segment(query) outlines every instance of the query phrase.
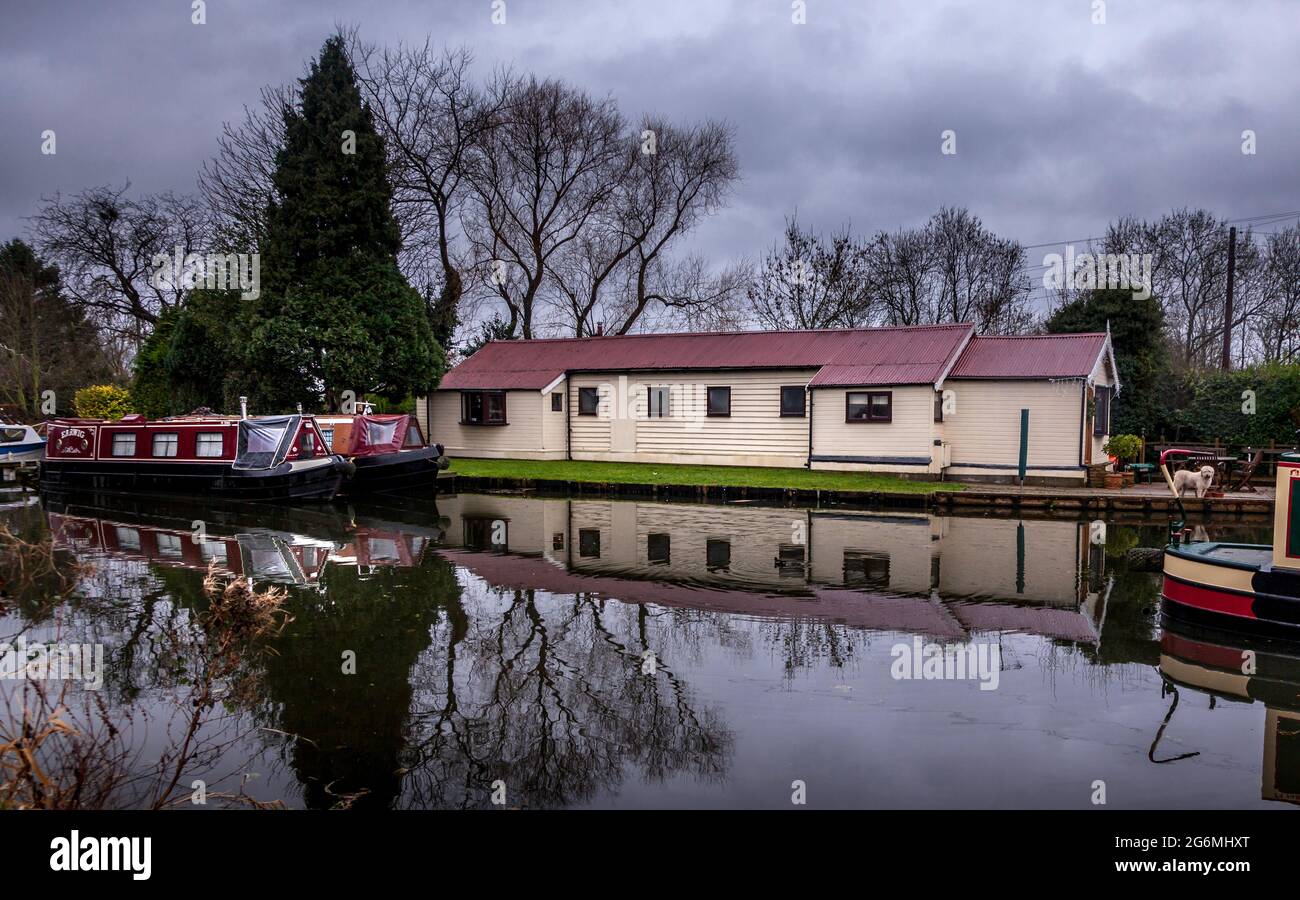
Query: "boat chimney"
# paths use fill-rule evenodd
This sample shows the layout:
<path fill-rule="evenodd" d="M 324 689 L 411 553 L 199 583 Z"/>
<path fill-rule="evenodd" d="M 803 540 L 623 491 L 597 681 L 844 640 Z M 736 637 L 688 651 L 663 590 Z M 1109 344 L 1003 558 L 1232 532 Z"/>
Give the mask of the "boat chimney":
<path fill-rule="evenodd" d="M 300 401 L 296 406 L 297 411 L 298 415 L 303 415 L 303 407 Z"/>
<path fill-rule="evenodd" d="M 247 396 L 240 396 L 239 399 L 241 414 L 241 419 L 247 419 L 248 417 L 247 410 L 248 400 Z"/>

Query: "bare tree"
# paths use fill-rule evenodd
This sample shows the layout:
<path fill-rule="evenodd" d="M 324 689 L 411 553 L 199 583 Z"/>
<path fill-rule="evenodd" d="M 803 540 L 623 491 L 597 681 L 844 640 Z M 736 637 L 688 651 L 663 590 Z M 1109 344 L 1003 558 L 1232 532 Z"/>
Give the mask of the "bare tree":
<path fill-rule="evenodd" d="M 979 218 L 963 208 L 943 208 L 931 218 L 926 227 L 939 280 L 939 293 L 927 319 L 932 322 L 971 322 L 980 333 L 1014 334 L 1027 330 L 1034 320 L 1027 304 L 1030 285 L 1025 269 L 1025 254 L 1018 242 L 1000 238 L 985 228 Z"/>
<path fill-rule="evenodd" d="M 539 304 L 553 259 L 599 220 L 628 163 L 623 120 L 612 100 L 595 100 L 582 91 L 553 80 L 519 79 L 502 75 L 489 91 L 496 114 L 477 146 L 467 171 L 474 202 L 466 217 L 482 283 L 506 303 L 511 331 L 532 338 L 538 321 Z"/>
<path fill-rule="evenodd" d="M 121 188 L 95 187 L 66 198 L 59 194 L 44 199 L 45 206 L 32 220 L 34 237 L 42 255 L 59 266 L 68 298 L 88 312 L 102 329 L 130 337 L 137 345 L 152 329 L 162 312 L 179 303 L 183 289 L 176 279 L 156 278 L 155 255 L 173 259 L 178 249 L 182 257 L 204 246 L 209 232 L 207 215 L 201 203 L 193 198 L 168 192 L 132 199 L 126 195 L 130 184 Z"/>
<path fill-rule="evenodd" d="M 1257 312 L 1249 321 L 1250 331 L 1257 345 L 1260 357 L 1267 362 L 1292 363 L 1300 360 L 1300 224 L 1267 236 L 1261 268 L 1261 301 Z"/>
<path fill-rule="evenodd" d="M 244 107 L 244 121 L 238 125 L 223 123 L 216 157 L 204 163 L 198 177 L 200 192 L 213 218 L 217 241 L 223 248 L 241 252 L 256 252 L 265 238 L 267 209 L 276 195 L 272 177 L 275 170 L 275 160 L 285 141 L 285 113 L 297 105 L 297 85 L 293 84 L 276 87 L 268 86 L 262 89 L 259 107 Z"/>
<path fill-rule="evenodd" d="M 870 324 L 872 306 L 867 257 L 847 226 L 827 238 L 800 227 L 795 216 L 787 218 L 783 239 L 777 242 L 762 261 L 748 294 L 760 324 L 773 329 L 812 329 L 854 327 Z"/>
<path fill-rule="evenodd" d="M 464 185 L 467 163 L 473 150 L 497 119 L 507 95 L 486 93 L 469 79 L 473 56 L 467 49 L 436 51 L 427 39 L 424 44 L 380 49 L 360 41 L 354 31 L 348 35 L 348 46 L 362 94 L 375 116 L 375 123 L 386 143 L 395 195 L 395 212 L 404 233 L 404 268 L 413 280 L 440 286 L 435 298 L 429 289 L 431 319 L 440 344 L 448 345 L 458 322 L 467 262 L 460 258 L 468 251 L 460 231 L 460 213 L 467 194 Z"/>
<path fill-rule="evenodd" d="M 895 233 L 880 232 L 866 249 L 871 273 L 870 282 L 881 309 L 884 324 L 892 326 L 913 326 L 933 321 L 934 314 L 934 299 L 938 292 L 938 275 L 933 248 L 927 229 L 903 229 Z"/>

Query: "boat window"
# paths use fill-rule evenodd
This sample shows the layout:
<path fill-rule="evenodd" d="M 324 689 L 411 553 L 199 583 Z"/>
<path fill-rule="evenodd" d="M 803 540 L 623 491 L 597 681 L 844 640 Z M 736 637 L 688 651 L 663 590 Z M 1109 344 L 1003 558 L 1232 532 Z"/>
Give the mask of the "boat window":
<path fill-rule="evenodd" d="M 137 551 L 141 549 L 140 536 L 139 532 L 135 529 L 118 526 L 115 529 L 115 533 L 118 549 L 125 550 L 133 550 Z"/>
<path fill-rule="evenodd" d="M 171 558 L 179 558 L 183 557 L 182 539 L 180 535 L 169 533 L 157 533 L 156 538 L 158 551 L 163 556 Z"/>
<path fill-rule="evenodd" d="M 310 459 L 315 457 L 317 451 L 315 434 L 309 430 L 304 430 L 301 436 L 300 447 L 301 457 Z"/>
<path fill-rule="evenodd" d="M 386 422 L 380 421 L 366 420 L 366 426 L 368 443 L 372 445 L 384 445 L 391 444 L 394 440 L 398 425 L 396 420 Z"/>
<path fill-rule="evenodd" d="M 332 449 L 333 448 L 334 428 L 332 427 L 322 427 L 321 430 L 322 438 L 326 445 Z"/>
<path fill-rule="evenodd" d="M 892 392 L 887 391 L 877 392 L 846 392 L 846 422 L 892 422 Z"/>
<path fill-rule="evenodd" d="M 240 470 L 269 468 L 278 465 L 284 461 L 297 435 L 301 420 L 298 415 L 254 420 L 250 419 L 239 421 L 239 441 L 234 468 Z"/>
<path fill-rule="evenodd" d="M 117 433 L 113 435 L 111 456 L 119 457 L 134 456 L 136 452 L 136 435 L 133 433 Z"/>
<path fill-rule="evenodd" d="M 224 453 L 224 436 L 220 433 L 199 433 L 196 438 L 196 456 L 203 458 L 221 458 Z"/>
<path fill-rule="evenodd" d="M 425 446 L 423 438 L 418 425 L 412 420 L 408 426 L 404 441 L 403 446 L 409 448 L 417 448 Z"/>
<path fill-rule="evenodd" d="M 26 434 L 26 430 L 22 428 L 5 427 L 0 429 L 0 442 L 8 443 L 15 442 L 22 440 Z"/>
<path fill-rule="evenodd" d="M 178 433 L 160 433 L 153 435 L 152 441 L 152 455 L 155 457 L 176 457 L 178 454 Z"/>

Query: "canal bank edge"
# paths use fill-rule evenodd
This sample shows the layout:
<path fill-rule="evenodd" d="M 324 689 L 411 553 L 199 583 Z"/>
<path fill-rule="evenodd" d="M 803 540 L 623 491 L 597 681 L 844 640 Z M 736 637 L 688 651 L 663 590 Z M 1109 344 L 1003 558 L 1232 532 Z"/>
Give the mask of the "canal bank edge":
<path fill-rule="evenodd" d="M 725 503 L 746 502 L 819 508 L 835 507 L 865 509 L 891 508 L 948 512 L 956 509 L 1083 513 L 1115 511 L 1162 515 L 1178 513 L 1177 503 L 1173 498 L 1157 496 L 1126 497 L 1116 493 L 1053 492 L 1041 489 L 1025 494 L 1014 489 L 945 491 L 925 493 L 747 486 L 651 484 L 462 475 L 449 471 L 438 476 L 438 491 L 446 493 L 528 492 L 541 496 L 579 496 Z M 1184 505 L 1189 515 L 1272 516 L 1275 506 L 1271 497 L 1252 499 L 1222 498 L 1184 499 Z"/>

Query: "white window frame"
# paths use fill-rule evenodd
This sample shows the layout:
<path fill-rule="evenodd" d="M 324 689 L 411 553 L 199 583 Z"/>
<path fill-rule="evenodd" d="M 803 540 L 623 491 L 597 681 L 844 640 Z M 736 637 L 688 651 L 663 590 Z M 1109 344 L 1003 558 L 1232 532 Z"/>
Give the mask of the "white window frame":
<path fill-rule="evenodd" d="M 173 432 L 159 432 L 153 434 L 151 440 L 151 456 L 154 458 L 174 458 L 178 457 L 179 445 L 179 433 Z M 160 438 L 171 438 L 170 442 L 173 452 L 160 454 L 158 451 Z"/>
<path fill-rule="evenodd" d="M 224 455 L 224 434 L 221 432 L 201 432 L 196 435 L 195 454 L 197 458 L 222 458 Z M 204 439 L 211 439 L 216 438 L 217 453 L 204 452 L 206 447 L 210 447 L 212 442 Z"/>
<path fill-rule="evenodd" d="M 111 451 L 111 456 L 116 457 L 132 457 L 136 455 L 137 441 L 137 435 L 133 432 L 117 432 L 112 434 Z M 119 441 L 124 442 L 130 440 L 130 452 L 119 452 Z"/>

